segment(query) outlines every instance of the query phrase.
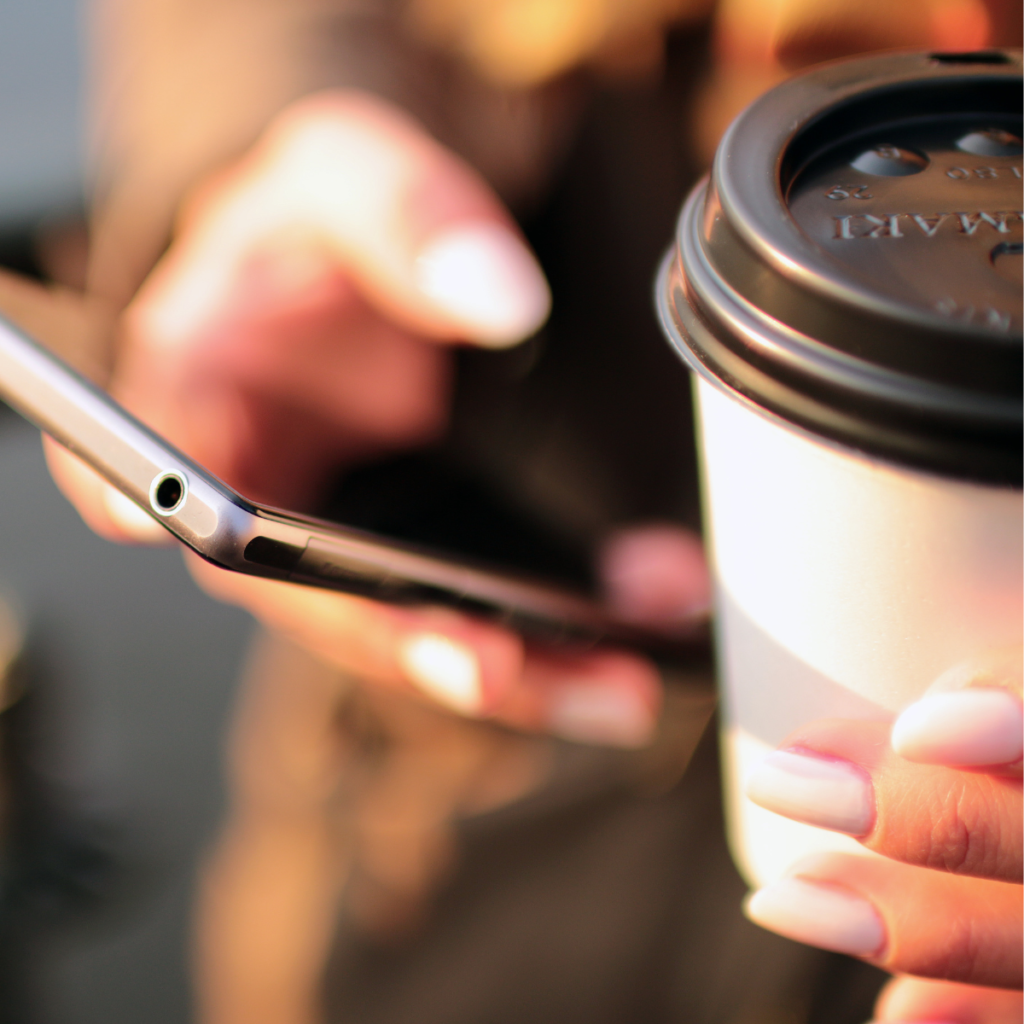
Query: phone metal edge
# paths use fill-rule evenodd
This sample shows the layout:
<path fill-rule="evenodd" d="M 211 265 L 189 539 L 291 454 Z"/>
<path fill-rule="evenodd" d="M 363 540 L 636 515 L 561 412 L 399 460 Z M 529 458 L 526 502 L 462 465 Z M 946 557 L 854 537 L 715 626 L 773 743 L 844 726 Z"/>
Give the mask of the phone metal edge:
<path fill-rule="evenodd" d="M 426 603 L 441 603 L 503 619 L 518 627 L 548 626 L 541 632 L 598 637 L 631 632 L 613 621 L 598 603 L 542 583 L 443 559 L 402 545 L 385 544 L 357 531 L 263 507 L 247 500 L 154 433 L 104 391 L 0 315 L 0 396 L 22 415 L 84 461 L 201 557 L 224 568 L 406 603 L 421 595 Z M 292 567 L 284 569 L 245 557 L 248 546 L 259 537 L 301 551 Z M 162 512 L 152 499 L 156 483 L 170 473 L 183 478 L 185 491 L 182 502 L 171 512 Z"/>

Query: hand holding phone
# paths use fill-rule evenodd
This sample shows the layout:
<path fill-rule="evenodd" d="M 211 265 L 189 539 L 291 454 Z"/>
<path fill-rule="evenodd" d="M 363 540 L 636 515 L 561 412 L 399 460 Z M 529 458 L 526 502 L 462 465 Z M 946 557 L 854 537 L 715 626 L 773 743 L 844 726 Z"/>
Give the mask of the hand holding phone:
<path fill-rule="evenodd" d="M 492 574 L 386 545 L 391 562 L 382 576 L 375 541 L 348 535 L 341 546 L 332 528 L 241 499 L 231 488 L 266 503 L 301 508 L 340 466 L 432 437 L 446 419 L 449 341 L 507 344 L 535 328 L 546 312 L 546 286 L 505 212 L 477 177 L 403 115 L 363 97 L 337 96 L 308 101 L 282 116 L 251 154 L 187 204 L 178 237 L 128 310 L 112 390 L 126 404 L 193 458 L 186 459 L 135 422 L 124 457 L 146 450 L 148 463 L 116 481 L 137 504 L 212 561 L 262 575 L 323 583 L 331 573 L 349 594 L 333 594 L 196 568 L 205 586 L 249 608 L 347 669 L 392 685 L 414 685 L 462 711 L 597 740 L 635 744 L 650 734 L 660 689 L 653 669 L 643 658 L 603 649 L 553 651 L 526 646 L 519 635 L 478 617 L 436 607 L 455 603 L 476 612 L 509 612 L 517 625 L 580 629 L 594 636 L 609 631 L 609 617 L 590 602 L 515 579 Z M 51 458 L 56 473 L 88 519 L 110 532 L 118 527 L 96 484 L 59 453 Z M 429 603 L 429 610 L 376 603 L 351 592 Z M 92 409 L 102 421 L 113 409 L 95 392 Z M 73 430 L 42 423 L 74 446 Z"/>

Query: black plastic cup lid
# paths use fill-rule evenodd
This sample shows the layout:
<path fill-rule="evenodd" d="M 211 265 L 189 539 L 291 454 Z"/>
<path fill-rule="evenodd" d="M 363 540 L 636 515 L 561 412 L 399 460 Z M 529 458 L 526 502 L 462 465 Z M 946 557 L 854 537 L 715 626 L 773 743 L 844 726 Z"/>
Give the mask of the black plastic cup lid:
<path fill-rule="evenodd" d="M 767 92 L 735 120 L 720 144 L 710 178 L 696 188 L 683 207 L 675 243 L 660 273 L 656 299 L 665 332 L 689 367 L 739 398 L 802 429 L 899 464 L 975 481 L 1020 487 L 1022 476 L 1022 148 L 1021 57 L 1018 52 L 988 51 L 975 54 L 894 54 L 822 65 Z"/>

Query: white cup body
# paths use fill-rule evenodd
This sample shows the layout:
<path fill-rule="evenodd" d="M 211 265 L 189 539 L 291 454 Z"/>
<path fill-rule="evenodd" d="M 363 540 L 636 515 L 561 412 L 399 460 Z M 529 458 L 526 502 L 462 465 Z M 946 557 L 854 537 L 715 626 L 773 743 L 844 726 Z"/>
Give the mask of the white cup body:
<path fill-rule="evenodd" d="M 969 657 L 1022 641 L 1022 495 L 1019 490 L 965 483 L 895 466 L 791 428 L 699 378 L 697 392 L 703 461 L 705 514 L 716 581 L 718 646 L 723 693 L 723 761 L 728 829 L 734 859 L 749 883 L 762 887 L 803 856 L 824 849 L 866 853 L 852 838 L 790 821 L 757 807 L 742 794 L 749 767 L 804 722 L 831 717 L 889 719 L 920 696 L 941 673 Z"/>

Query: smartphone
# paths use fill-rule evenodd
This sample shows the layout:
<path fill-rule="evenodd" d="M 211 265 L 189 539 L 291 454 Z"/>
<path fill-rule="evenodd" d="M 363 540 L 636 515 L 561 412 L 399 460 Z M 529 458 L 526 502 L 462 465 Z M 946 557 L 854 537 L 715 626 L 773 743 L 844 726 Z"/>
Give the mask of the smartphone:
<path fill-rule="evenodd" d="M 8 321 L 0 317 L 0 398 L 84 461 L 198 555 L 220 567 L 242 573 L 330 589 L 401 605 L 441 605 L 497 622 L 538 641 L 552 644 L 612 641 L 657 652 L 678 643 L 615 620 L 594 598 L 569 588 L 323 520 L 258 504 L 243 497 L 145 426 L 98 387 Z"/>

